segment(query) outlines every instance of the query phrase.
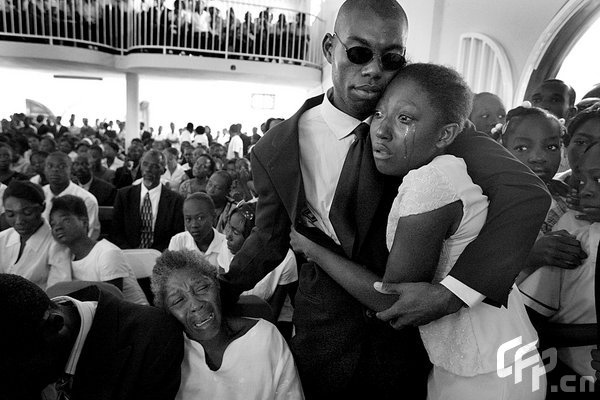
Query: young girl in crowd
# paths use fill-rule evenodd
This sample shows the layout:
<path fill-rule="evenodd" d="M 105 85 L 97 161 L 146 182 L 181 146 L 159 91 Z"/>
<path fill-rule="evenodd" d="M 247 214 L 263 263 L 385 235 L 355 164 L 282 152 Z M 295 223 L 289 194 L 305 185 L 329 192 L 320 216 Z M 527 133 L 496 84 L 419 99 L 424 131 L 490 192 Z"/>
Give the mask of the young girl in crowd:
<path fill-rule="evenodd" d="M 538 330 L 544 346 L 557 346 L 559 365 L 553 373 L 559 372 L 557 378 L 566 375 L 575 376 L 572 372 L 593 381 L 594 371 L 591 365 L 591 350 L 595 349 L 597 344 L 597 328 L 596 309 L 594 301 L 594 285 L 597 253 L 600 239 L 600 222 L 594 222 L 570 231 L 580 242 L 583 249 L 589 255 L 581 267 L 568 270 L 544 266 L 533 273 L 518 287 L 525 296 L 525 304 L 531 308 L 530 315 Z M 577 157 L 577 173 L 581 180 L 580 193 L 580 205 L 583 212 L 593 221 L 600 221 L 600 142 L 596 141 Z M 566 224 L 570 224 L 568 216 L 564 215 L 553 228 L 564 229 Z M 580 379 L 570 380 L 577 383 L 571 386 L 580 392 Z M 562 387 L 557 379 L 557 387 Z"/>
<path fill-rule="evenodd" d="M 566 131 L 562 123 L 557 117 L 545 110 L 537 107 L 532 107 L 528 101 L 521 106 L 510 110 L 507 115 L 507 120 L 501 130 L 501 141 L 505 148 L 523 163 L 529 167 L 547 186 L 552 196 L 552 203 L 545 220 L 541 227 L 538 237 L 527 260 L 527 268 L 519 275 L 518 282 L 541 266 L 548 265 L 564 268 L 573 268 L 581 264 L 581 259 L 586 257 L 581 250 L 580 245 L 573 235 L 564 230 L 552 231 L 553 227 L 568 209 L 566 199 L 570 189 L 565 183 L 554 178 L 561 162 L 561 141 L 566 136 Z"/>
<path fill-rule="evenodd" d="M 283 335 L 288 340 L 291 336 L 292 330 L 291 325 L 293 310 L 290 300 L 294 295 L 297 287 L 298 277 L 296 260 L 291 248 L 281 263 L 260 281 L 256 285 L 252 290 L 241 293 L 245 295 L 255 295 L 270 303 L 276 321 Z M 229 265 L 235 254 L 239 251 L 255 225 L 255 203 L 246 203 L 242 202 L 230 212 L 228 221 L 225 230 L 226 242 L 218 258 L 218 264 L 226 273 L 229 269 Z"/>
<path fill-rule="evenodd" d="M 575 212 L 569 213 L 573 224 L 568 226 L 574 229 L 583 224 L 588 217 L 584 214 L 580 213 L 578 192 L 581 179 L 579 171 L 579 159 L 587 147 L 592 143 L 600 140 L 600 103 L 596 103 L 577 114 L 568 124 L 568 132 L 565 143 L 567 147 L 567 155 L 571 169 L 556 177 L 565 182 L 570 188 L 570 194 L 566 201 Z M 575 218 L 579 214 L 583 218 L 578 220 Z"/>
<path fill-rule="evenodd" d="M 463 160 L 443 153 L 462 129 L 471 108 L 471 92 L 461 77 L 454 70 L 431 64 L 411 64 L 401 70 L 387 88 L 375 111 L 371 125 L 371 138 L 376 167 L 383 174 L 404 177 L 389 215 L 387 241 L 390 252 L 384 277 L 384 282 L 440 282 L 448 273 L 466 246 L 477 237 L 486 219 L 488 203 L 479 186 L 474 184 L 468 174 Z M 499 377 L 497 353 L 502 344 L 520 337 L 523 344 L 537 341 L 537 335 L 530 323 L 517 290 L 511 290 L 507 308 L 497 308 L 482 302 L 420 327 L 421 336 L 433 366 L 428 385 L 428 399 L 543 399 L 545 381 L 542 376 L 541 389 L 533 391 L 531 376 L 524 376 L 520 383 Z M 369 309 L 381 311 L 390 307 L 398 297 L 376 292 L 373 285 L 381 279 L 366 269 L 292 231 L 292 247 L 312 260 Z M 520 357 L 515 348 L 505 354 L 504 365 L 509 368 Z M 522 358 L 539 357 L 535 354 L 527 354 Z M 531 369 L 525 368 L 523 374 L 531 374 Z"/>
<path fill-rule="evenodd" d="M 136 304 L 149 305 L 147 300 L 121 250 L 117 246 L 105 239 L 98 242 L 89 238 L 87 234 L 88 228 L 88 218 L 85 203 L 81 198 L 71 195 L 63 195 L 53 199 L 50 215 L 50 224 L 52 231 L 52 235 L 57 242 L 67 248 L 63 249 L 70 258 L 72 279 L 84 281 L 100 281 L 112 284 L 122 291 L 124 299 Z"/>
<path fill-rule="evenodd" d="M 530 102 L 526 102 L 522 105 L 509 111 L 504 125 L 501 132 L 501 140 L 504 147 L 518 159 L 532 170 L 547 186 L 552 196 L 552 204 L 545 221 L 541 228 L 541 233 L 544 234 L 552 230 L 553 226 L 567 210 L 567 205 L 565 198 L 568 193 L 568 187 L 563 182 L 553 179 L 558 169 L 561 159 L 560 151 L 562 138 L 566 133 L 564 126 L 554 115 L 543 109 L 531 106 Z"/>

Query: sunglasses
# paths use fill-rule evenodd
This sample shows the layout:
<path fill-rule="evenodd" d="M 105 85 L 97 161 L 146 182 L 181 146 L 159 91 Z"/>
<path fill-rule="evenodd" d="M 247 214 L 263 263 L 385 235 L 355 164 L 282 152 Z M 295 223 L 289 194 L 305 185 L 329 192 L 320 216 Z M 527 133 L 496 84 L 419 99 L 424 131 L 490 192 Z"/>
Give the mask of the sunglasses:
<path fill-rule="evenodd" d="M 355 64 L 362 65 L 368 63 L 375 57 L 376 53 L 370 48 L 363 46 L 356 46 L 349 48 L 343 43 L 338 34 L 334 32 L 333 36 L 336 37 L 345 50 L 349 61 Z M 401 69 L 406 63 L 404 54 L 393 52 L 389 52 L 382 55 L 379 55 L 383 69 L 389 71 L 393 71 Z"/>

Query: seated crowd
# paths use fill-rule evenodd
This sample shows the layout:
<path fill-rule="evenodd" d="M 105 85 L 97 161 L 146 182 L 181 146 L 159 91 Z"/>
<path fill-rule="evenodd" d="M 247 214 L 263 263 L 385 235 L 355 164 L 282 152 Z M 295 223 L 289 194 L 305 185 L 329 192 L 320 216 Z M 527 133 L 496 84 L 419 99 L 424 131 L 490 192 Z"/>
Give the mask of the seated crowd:
<path fill-rule="evenodd" d="M 349 1 L 341 7 L 335 35 L 327 34 L 322 45 L 335 73 L 341 67 L 335 58 L 347 56 L 355 68 L 389 70 L 385 89 L 366 108 L 361 100 L 375 97 L 368 89 L 358 102 L 339 87 L 345 76 L 334 73 L 334 89 L 311 99 L 289 120 L 270 119 L 250 138 L 237 123 L 213 136 L 210 128 L 189 123 L 177 133 L 173 123 L 168 132 L 140 129 L 140 135 L 123 150 L 122 133 L 103 123 L 63 126 L 59 119 L 30 118 L 18 114 L 3 122 L 0 145 L 0 309 L 6 322 L 0 330 L 0 394 L 16 399 L 140 399 L 301 399 L 306 398 L 525 399 L 561 398 L 564 377 L 577 381 L 576 398 L 587 398 L 600 377 L 598 248 L 600 239 L 600 100 L 596 88 L 575 105 L 575 91 L 562 80 L 544 80 L 523 104 L 507 111 L 500 98 L 492 93 L 473 94 L 458 72 L 436 64 L 408 63 L 389 45 L 376 63 L 371 48 L 365 62 L 342 43 L 346 36 L 387 32 L 383 42 L 405 35 L 406 15 L 395 1 L 377 0 L 377 7 L 360 8 L 369 1 Z M 152 272 L 142 276 L 134 270 L 132 254 L 153 256 Z"/>

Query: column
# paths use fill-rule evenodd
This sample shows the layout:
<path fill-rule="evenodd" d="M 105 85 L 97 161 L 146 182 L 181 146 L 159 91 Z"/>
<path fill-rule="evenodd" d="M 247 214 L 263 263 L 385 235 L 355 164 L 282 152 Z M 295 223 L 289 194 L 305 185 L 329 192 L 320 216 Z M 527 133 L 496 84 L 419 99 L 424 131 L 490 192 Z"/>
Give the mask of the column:
<path fill-rule="evenodd" d="M 126 91 L 127 99 L 126 122 L 125 137 L 127 147 L 130 144 L 132 139 L 141 137 L 139 135 L 139 75 L 136 73 L 128 73 L 126 75 Z"/>

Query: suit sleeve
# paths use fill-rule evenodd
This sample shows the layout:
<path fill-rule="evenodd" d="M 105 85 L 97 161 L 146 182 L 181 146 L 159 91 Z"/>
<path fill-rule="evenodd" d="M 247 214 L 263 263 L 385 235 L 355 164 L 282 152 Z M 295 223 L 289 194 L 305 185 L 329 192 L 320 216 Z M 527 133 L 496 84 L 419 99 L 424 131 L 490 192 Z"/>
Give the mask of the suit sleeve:
<path fill-rule="evenodd" d="M 112 230 L 110 237 L 110 241 L 122 249 L 126 249 L 130 248 L 130 247 L 125 234 L 125 211 L 126 213 L 125 206 L 126 197 L 123 191 L 119 190 L 116 196 L 113 209 Z"/>
<path fill-rule="evenodd" d="M 489 206 L 487 220 L 478 237 L 466 247 L 454 266 L 449 275 L 487 297 L 493 304 L 506 306 L 509 292 L 517 275 L 524 266 L 526 258 L 536 238 L 550 204 L 550 197 L 546 188 L 542 181 L 500 145 L 485 135 L 474 131 L 468 127 L 456 140 L 449 150 L 450 153 L 465 160 L 469 174 L 475 183 L 479 185 L 489 200 Z"/>
<path fill-rule="evenodd" d="M 258 196 L 255 227 L 241 249 L 232 260 L 229 271 L 224 278 L 230 285 L 230 289 L 238 295 L 243 291 L 252 289 L 258 282 L 282 262 L 285 257 L 289 247 L 289 238 L 291 223 L 286 210 L 271 181 L 259 157 L 253 151 L 252 156 L 252 172 Z"/>
<path fill-rule="evenodd" d="M 169 324 L 165 324 L 165 334 L 151 346 L 155 352 L 154 357 L 148 369 L 144 374 L 143 381 L 139 391 L 136 395 L 135 399 L 144 400 L 170 400 L 175 399 L 180 386 L 181 376 L 181 364 L 183 360 L 184 345 L 183 342 L 183 334 L 177 322 L 173 322 Z"/>

